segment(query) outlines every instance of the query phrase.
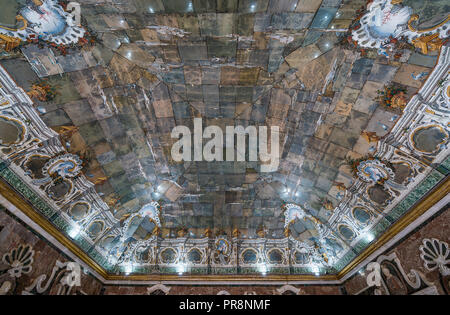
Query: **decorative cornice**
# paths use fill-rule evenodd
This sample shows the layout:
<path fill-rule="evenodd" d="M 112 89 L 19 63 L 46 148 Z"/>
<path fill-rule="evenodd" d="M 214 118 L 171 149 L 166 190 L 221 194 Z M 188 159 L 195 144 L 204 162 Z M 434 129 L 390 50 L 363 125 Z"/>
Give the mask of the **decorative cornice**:
<path fill-rule="evenodd" d="M 4 181 L 0 180 L 0 189 L 1 193 L 5 198 L 48 233 L 85 263 L 102 277 L 101 281 L 118 283 L 143 282 L 166 282 L 170 281 L 182 283 L 223 282 L 256 283 L 305 282 L 318 283 L 339 284 L 343 278 L 357 266 L 373 253 L 384 245 L 420 216 L 426 213 L 427 210 L 444 197 L 450 193 L 450 179 L 446 178 L 425 197 L 420 201 L 405 215 L 390 227 L 378 240 L 373 243 L 336 275 L 324 275 L 320 276 L 308 275 L 276 275 L 270 274 L 266 276 L 254 275 L 186 275 L 181 276 L 171 274 L 165 275 L 161 274 L 157 275 L 114 275 L 108 273 L 83 251 L 40 214 Z"/>

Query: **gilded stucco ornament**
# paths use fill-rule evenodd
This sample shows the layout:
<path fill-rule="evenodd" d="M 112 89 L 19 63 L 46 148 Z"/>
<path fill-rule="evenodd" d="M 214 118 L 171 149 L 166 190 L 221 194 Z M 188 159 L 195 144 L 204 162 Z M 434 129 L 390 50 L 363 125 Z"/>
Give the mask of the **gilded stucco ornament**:
<path fill-rule="evenodd" d="M 291 252 L 295 262 L 295 252 L 298 251 L 307 255 L 310 257 L 310 262 L 312 262 L 316 265 L 331 265 L 337 259 L 338 253 L 327 241 L 327 238 L 331 237 L 331 231 L 316 218 L 308 213 L 300 206 L 293 204 L 284 204 L 285 226 L 285 234 L 290 235 L 290 225 L 294 223 L 297 220 L 308 220 L 312 223 L 317 234 L 316 236 L 310 238 L 310 243 L 293 239 L 296 249 Z"/>
<path fill-rule="evenodd" d="M 413 26 L 413 22 L 418 21 L 418 16 L 414 14 L 412 8 L 402 5 L 399 1 L 385 0 L 374 0 L 367 5 L 367 12 L 360 18 L 360 27 L 352 31 L 352 38 L 361 47 L 378 49 L 381 54 L 386 54 L 386 50 L 392 50 L 393 46 L 392 39 L 398 40 L 402 38 L 420 48 L 426 53 L 430 50 L 436 50 L 440 48 L 442 44 L 441 39 L 446 38 L 449 25 L 449 17 L 434 27 L 423 30 L 419 30 Z M 427 36 L 421 36 L 426 32 Z"/>
<path fill-rule="evenodd" d="M 218 237 L 217 237 L 214 244 L 215 244 L 215 248 L 212 254 L 212 258 L 216 264 L 218 264 L 227 265 L 230 261 L 230 257 L 232 250 L 232 246 L 227 238 L 223 237 L 224 236 L 220 236 Z"/>
<path fill-rule="evenodd" d="M 177 237 L 182 238 L 186 236 L 187 234 L 188 236 L 188 228 L 184 227 L 182 227 L 178 229 L 177 233 Z"/>
<path fill-rule="evenodd" d="M 212 230 L 210 228 L 206 228 L 203 235 L 205 236 L 203 237 L 210 238 L 211 238 L 213 234 Z"/>
<path fill-rule="evenodd" d="M 161 208 L 158 202 L 152 201 L 154 202 L 149 203 L 145 205 L 136 213 L 128 214 L 124 216 L 124 220 L 122 237 L 123 241 L 126 237 L 132 236 L 128 232 L 131 224 L 134 219 L 142 218 L 147 219 L 155 224 L 155 228 L 161 228 L 160 215 L 161 215 L 160 210 Z"/>
<path fill-rule="evenodd" d="M 11 29 L 0 25 L 0 33 L 9 36 L 23 40 L 38 38 L 57 44 L 61 44 L 66 45 L 78 42 L 83 36 L 85 32 L 83 28 L 76 25 L 73 15 L 62 8 L 56 0 L 28 0 L 26 5 L 19 12 L 17 19 L 24 23 L 19 29 Z"/>
<path fill-rule="evenodd" d="M 390 84 L 387 86 L 385 86 L 383 90 L 378 90 L 377 92 L 378 96 L 375 100 L 382 106 L 386 109 L 392 111 L 396 112 L 399 114 L 401 114 L 406 106 L 407 102 L 407 97 L 406 95 L 407 91 L 406 87 L 402 86 L 398 84 Z"/>
<path fill-rule="evenodd" d="M 285 221 L 284 225 L 285 231 L 290 229 L 290 225 L 294 223 L 297 220 L 308 220 L 314 225 L 316 230 L 320 236 L 323 236 L 325 232 L 324 228 L 320 221 L 315 217 L 307 213 L 301 206 L 294 204 L 287 204 L 283 206 L 284 210 Z"/>
<path fill-rule="evenodd" d="M 292 204 L 286 204 L 284 207 L 284 215 L 285 217 L 284 228 L 287 229 L 289 228 L 289 225 L 297 219 L 299 219 L 300 220 L 304 218 L 306 214 L 304 210 L 299 206 Z"/>
<path fill-rule="evenodd" d="M 0 49 L 2 49 L 8 52 L 13 50 L 21 44 L 21 40 L 17 38 L 3 34 L 0 34 Z M 1 106 L 1 102 L 0 104 Z"/>

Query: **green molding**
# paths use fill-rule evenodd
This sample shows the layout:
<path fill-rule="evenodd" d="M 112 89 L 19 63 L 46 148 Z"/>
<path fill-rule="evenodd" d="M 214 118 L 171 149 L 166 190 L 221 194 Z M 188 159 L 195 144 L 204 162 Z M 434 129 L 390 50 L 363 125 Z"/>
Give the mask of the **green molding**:
<path fill-rule="evenodd" d="M 47 218 L 50 219 L 56 212 L 40 197 L 21 180 L 14 172 L 9 169 L 9 167 L 6 167 L 0 170 L 0 177 L 4 179 L 8 183 L 28 201 L 32 204 L 34 208 Z"/>

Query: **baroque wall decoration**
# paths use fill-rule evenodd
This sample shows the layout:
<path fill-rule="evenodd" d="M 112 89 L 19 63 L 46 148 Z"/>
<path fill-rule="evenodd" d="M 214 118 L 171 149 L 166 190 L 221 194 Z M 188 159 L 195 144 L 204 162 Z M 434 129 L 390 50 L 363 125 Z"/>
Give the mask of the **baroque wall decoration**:
<path fill-rule="evenodd" d="M 104 31 L 105 47 L 113 46 L 108 62 L 86 62 L 84 69 L 69 71 L 57 80 L 67 80 L 66 93 L 39 99 L 37 91 L 26 93 L 4 68 L 0 68 L 0 176 L 85 253 L 109 273 L 114 275 L 191 273 L 196 274 L 334 274 L 340 271 L 447 175 L 442 171 L 448 163 L 449 121 L 449 68 L 450 48 L 440 41 L 447 37 L 448 18 L 428 30 L 422 29 L 413 9 L 396 1 L 374 0 L 361 15 L 359 29 L 353 31 L 354 40 L 362 47 L 372 48 L 382 55 L 402 41 L 439 56 L 435 68 L 409 74 L 407 59 L 413 54 L 412 50 L 392 62 L 369 51 L 364 56 L 349 50 L 336 52 L 330 48 L 342 29 L 328 28 L 318 15 L 295 12 L 275 14 L 272 19 L 255 19 L 248 36 L 232 34 L 211 37 L 193 54 L 190 47 L 181 45 L 197 32 L 180 24 L 175 27 L 150 25 L 135 33 L 137 41 Z M 227 119 L 243 116 L 260 123 L 302 126 L 299 130 L 291 129 L 285 134 L 282 171 L 266 176 L 249 171 L 254 165 L 230 169 L 224 166 L 207 180 L 199 171 L 203 165 L 172 165 L 166 156 L 168 127 L 190 117 L 192 111 L 208 120 L 218 113 Z M 8 31 L 9 35 L 35 35 L 45 29 L 50 32 L 41 38 L 58 44 L 79 42 L 86 30 L 74 25 L 63 4 L 47 0 L 28 2 L 22 13 L 25 29 Z M 107 53 L 95 50 L 61 59 L 61 66 L 73 66 Z M 33 44 L 22 51 L 38 76 L 51 73 L 40 70 Z M 371 103 L 377 90 L 388 86 L 384 100 L 387 107 L 402 109 L 394 113 Z M 315 76 L 299 66 L 299 61 L 318 68 L 325 79 L 312 82 Z M 236 42 L 239 58 L 220 55 L 230 42 Z M 117 15 L 117 19 L 98 20 L 127 30 L 129 24 Z M 392 88 L 392 81 L 407 80 L 408 90 Z M 209 57 L 209 44 L 217 40 L 221 48 Z M 344 160 L 349 157 L 354 158 L 352 165 L 354 173 L 348 172 Z M 40 25 L 35 24 L 38 13 L 49 21 Z M 247 218 L 252 226 L 239 226 L 239 218 Z M 367 117 L 373 114 L 382 117 L 374 125 Z M 256 67 L 247 66 L 255 59 L 259 59 L 267 58 Z M 147 51 L 149 47 L 162 50 L 155 56 Z M 312 31 L 296 25 L 311 22 Z M 229 188 L 219 197 L 215 194 L 229 184 Z M 409 94 L 416 85 L 418 90 L 408 102 Z M 295 29 L 306 30 L 301 36 L 290 31 Z M 197 230 L 211 227 L 202 237 Z M 212 95 L 217 104 L 204 103 Z M 340 1 L 331 11 L 340 11 Z M 277 29 L 277 34 L 260 34 Z M 328 68 L 324 59 L 333 60 Z M 234 184 L 238 177 L 242 185 Z"/>
<path fill-rule="evenodd" d="M 0 33 L 9 36 L 24 40 L 38 38 L 58 44 L 66 44 L 77 43 L 79 39 L 83 37 L 85 30 L 74 23 L 73 15 L 63 10 L 56 0 L 28 0 L 27 5 L 20 10 L 18 17 L 24 25 L 18 29 L 12 29 L 0 26 Z"/>
<path fill-rule="evenodd" d="M 360 18 L 360 28 L 353 30 L 352 35 L 353 39 L 358 42 L 358 45 L 368 48 L 375 48 L 384 53 L 388 50 L 392 50 L 393 43 L 392 39 L 404 39 L 418 47 L 426 54 L 428 51 L 426 47 L 434 44 L 431 49 L 436 51 L 442 44 L 441 39 L 446 38 L 449 25 L 449 17 L 442 21 L 432 28 L 424 29 L 414 28 L 413 23 L 419 19 L 417 15 L 412 13 L 412 8 L 402 5 L 402 2 L 394 2 L 390 0 L 374 0 L 369 3 L 367 7 L 367 12 Z M 435 43 L 431 42 L 435 39 Z"/>

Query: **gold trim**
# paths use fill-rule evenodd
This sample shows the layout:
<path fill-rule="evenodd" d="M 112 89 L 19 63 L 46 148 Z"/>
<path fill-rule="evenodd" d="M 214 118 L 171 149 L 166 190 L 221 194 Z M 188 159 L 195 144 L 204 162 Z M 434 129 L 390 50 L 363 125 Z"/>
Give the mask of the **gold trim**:
<path fill-rule="evenodd" d="M 264 277 L 255 275 L 187 275 L 183 276 L 175 275 L 132 275 L 128 276 L 114 275 L 110 275 L 107 280 L 110 281 L 170 281 L 202 282 L 223 281 L 234 281 L 254 283 L 263 282 L 274 282 L 297 281 L 334 281 L 338 280 L 336 275 L 326 275 L 322 276 L 306 275 L 268 275 Z"/>
<path fill-rule="evenodd" d="M 20 45 L 21 41 L 19 38 L 9 36 L 4 34 L 0 34 L 0 47 L 2 47 L 7 53 Z M 6 102 L 0 105 L 1 106 L 3 106 L 9 103 L 8 101 Z"/>
<path fill-rule="evenodd" d="M 0 29 L 4 29 L 6 30 L 15 32 L 24 30 L 26 29 L 28 25 L 28 21 L 21 15 L 17 15 L 16 18 L 17 21 L 21 21 L 23 22 L 23 26 L 19 28 L 15 29 L 3 26 L 0 25 Z"/>
<path fill-rule="evenodd" d="M 412 208 L 406 215 L 390 226 L 386 232 L 336 275 L 325 275 L 321 276 L 307 275 L 269 275 L 265 276 L 251 275 L 186 275 L 182 276 L 176 275 L 128 275 L 130 276 L 108 274 L 106 271 L 41 215 L 35 211 L 31 205 L 25 201 L 7 184 L 2 180 L 0 180 L 0 190 L 3 196 L 32 220 L 85 263 L 107 281 L 185 281 L 196 282 L 219 281 L 236 281 L 253 283 L 262 282 L 291 281 L 339 281 L 373 253 L 385 244 L 445 196 L 450 193 L 450 180 L 448 179 L 436 187 L 432 192 Z"/>
<path fill-rule="evenodd" d="M 442 26 L 448 22 L 449 20 L 450 22 L 450 15 L 448 15 L 446 19 L 440 23 L 432 27 L 425 29 L 422 30 L 416 29 L 412 26 L 412 22 L 419 20 L 419 15 L 415 14 L 412 14 L 407 24 L 408 24 L 409 31 L 410 30 L 414 32 L 420 33 L 424 33 L 432 31 Z"/>
<path fill-rule="evenodd" d="M 435 124 L 427 124 L 429 125 L 424 125 L 417 128 L 413 130 L 409 136 L 409 139 L 411 144 L 414 148 L 416 150 L 424 154 L 428 154 L 428 155 L 432 154 L 436 154 L 437 152 L 441 150 L 439 146 L 446 142 L 449 138 L 449 134 L 441 125 Z M 424 151 L 419 149 L 415 143 L 413 138 L 419 131 L 424 130 L 430 129 L 432 128 L 436 128 L 440 130 L 445 136 L 444 140 L 437 144 L 434 151 Z"/>

